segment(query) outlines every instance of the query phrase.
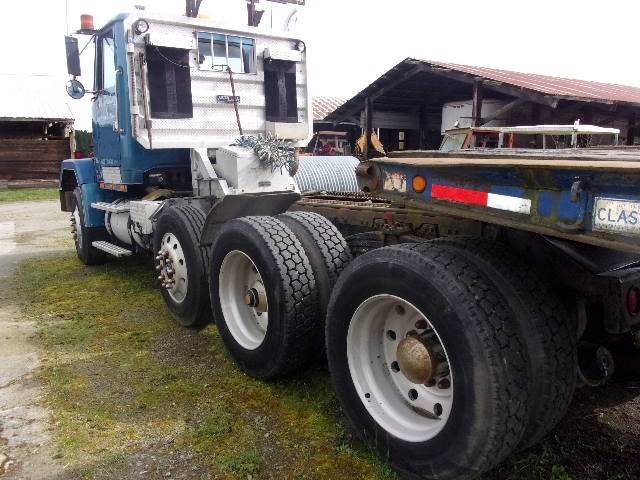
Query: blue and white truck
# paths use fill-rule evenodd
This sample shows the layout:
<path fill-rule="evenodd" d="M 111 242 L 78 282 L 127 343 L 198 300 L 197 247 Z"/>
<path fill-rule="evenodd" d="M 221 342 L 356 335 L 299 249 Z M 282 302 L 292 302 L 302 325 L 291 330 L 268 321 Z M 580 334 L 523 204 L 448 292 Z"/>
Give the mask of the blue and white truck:
<path fill-rule="evenodd" d="M 301 195 L 294 176 L 299 162 L 295 151 L 311 137 L 311 112 L 305 39 L 259 27 L 234 26 L 213 20 L 157 15 L 141 10 L 115 18 L 100 29 L 84 28 L 95 46 L 95 83 L 92 91 L 95 156 L 63 161 L 60 176 L 61 207 L 70 215 L 78 258 L 88 265 L 140 253 L 153 254 L 164 301 L 176 321 L 189 328 L 215 322 L 231 355 L 250 377 L 266 380 L 285 375 L 326 356 L 337 396 L 353 430 L 399 472 L 411 478 L 458 479 L 478 477 L 514 452 L 533 445 L 553 429 L 569 407 L 576 384 L 596 386 L 609 380 L 622 350 L 637 355 L 640 344 L 640 153 L 634 150 L 410 152 L 360 163 L 355 171 L 362 192 L 336 194 L 322 191 Z M 70 96 L 83 96 L 76 38 L 67 37 Z"/>

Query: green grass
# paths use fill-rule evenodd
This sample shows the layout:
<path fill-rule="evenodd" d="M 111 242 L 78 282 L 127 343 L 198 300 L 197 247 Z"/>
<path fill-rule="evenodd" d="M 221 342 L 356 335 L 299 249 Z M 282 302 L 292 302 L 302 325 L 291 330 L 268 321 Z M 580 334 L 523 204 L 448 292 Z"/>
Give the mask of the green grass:
<path fill-rule="evenodd" d="M 16 189 L 0 190 L 0 203 L 10 202 L 59 199 L 59 192 L 57 188 L 26 188 L 24 189 Z"/>
<path fill-rule="evenodd" d="M 139 478 L 143 469 L 155 478 L 187 472 L 186 478 L 257 479 L 398 479 L 388 466 L 346 432 L 326 367 L 318 367 L 277 382 L 259 382 L 248 377 L 234 365 L 213 325 L 199 331 L 178 327 L 168 315 L 157 289 L 154 272 L 148 259 L 112 263 L 99 267 L 84 267 L 72 255 L 33 259 L 22 264 L 14 287 L 27 313 L 38 322 L 38 337 L 43 349 L 41 376 L 47 387 L 47 402 L 52 410 L 57 448 L 70 478 Z M 514 455 L 483 479 L 490 480 L 590 478 L 602 455 L 594 456 L 602 430 L 593 415 L 578 413 L 537 448 Z M 631 468 L 612 455 L 607 467 L 611 478 L 626 477 Z M 613 435 L 608 442 L 619 452 Z"/>
<path fill-rule="evenodd" d="M 161 477 L 167 471 L 197 468 L 198 476 L 205 471 L 213 478 L 333 478 L 386 479 L 395 477 L 389 468 L 346 434 L 326 369 L 319 367 L 279 382 L 259 382 L 248 377 L 237 368 L 228 355 L 213 325 L 199 332 L 178 327 L 168 315 L 156 287 L 153 270 L 145 260 L 87 268 L 70 256 L 41 258 L 22 264 L 15 289 L 25 301 L 25 308 L 38 322 L 38 337 L 44 349 L 41 377 L 46 383 L 55 422 L 57 446 L 71 478 L 137 478 L 139 470 L 157 469 Z M 156 460 L 146 468 L 149 451 Z"/>

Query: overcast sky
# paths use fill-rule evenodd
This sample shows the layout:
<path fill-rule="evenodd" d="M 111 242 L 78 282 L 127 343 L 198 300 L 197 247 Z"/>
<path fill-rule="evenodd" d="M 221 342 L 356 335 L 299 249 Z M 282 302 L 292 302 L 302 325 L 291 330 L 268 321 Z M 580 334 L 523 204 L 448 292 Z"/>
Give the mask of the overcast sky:
<path fill-rule="evenodd" d="M 532 2 L 485 0 L 448 2 L 424 0 L 307 0 L 300 26 L 309 45 L 312 94 L 349 97 L 363 88 L 403 58 L 412 57 L 640 86 L 640 70 L 637 59 L 639 2 L 630 0 L 539 0 Z M 63 85 L 66 78 L 63 37 L 67 29 L 78 29 L 80 13 L 92 13 L 97 27 L 121 11 L 131 10 L 134 4 L 144 4 L 150 10 L 182 14 L 185 0 L 5 0 L 0 7 L 1 73 L 30 73 L 55 75 Z M 219 16 L 228 18 L 230 8 L 243 19 L 245 0 L 204 0 L 200 12 L 211 17 Z M 76 127 L 87 128 L 90 124 L 87 99 L 78 103 L 68 99 L 76 115 Z M 81 78 L 89 89 L 91 85 L 88 69 L 93 57 L 85 54 L 83 66 L 87 75 Z"/>

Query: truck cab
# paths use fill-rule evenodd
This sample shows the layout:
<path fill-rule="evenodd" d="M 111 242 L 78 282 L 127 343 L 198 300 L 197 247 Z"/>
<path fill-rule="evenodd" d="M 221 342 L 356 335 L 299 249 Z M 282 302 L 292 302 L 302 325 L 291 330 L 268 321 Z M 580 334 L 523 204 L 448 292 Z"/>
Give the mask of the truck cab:
<path fill-rule="evenodd" d="M 312 133 L 311 111 L 307 81 L 306 45 L 304 41 L 285 32 L 275 32 L 259 27 L 233 25 L 207 19 L 161 15 L 139 10 L 133 13 L 118 15 L 100 29 L 84 28 L 80 33 L 91 35 L 95 52 L 94 81 L 92 96 L 92 124 L 96 157 L 85 159 L 71 159 L 63 162 L 61 173 L 62 209 L 70 210 L 69 201 L 74 189 L 82 188 L 87 201 L 83 202 L 84 218 L 91 229 L 104 227 L 104 213 L 91 206 L 95 203 L 110 202 L 122 197 L 142 197 L 154 188 L 185 193 L 192 189 L 191 151 L 199 149 L 201 157 L 215 166 L 216 151 L 221 147 L 230 145 L 241 136 L 269 136 L 285 139 L 295 148 L 306 144 Z M 80 89 L 74 74 L 68 90 Z"/>

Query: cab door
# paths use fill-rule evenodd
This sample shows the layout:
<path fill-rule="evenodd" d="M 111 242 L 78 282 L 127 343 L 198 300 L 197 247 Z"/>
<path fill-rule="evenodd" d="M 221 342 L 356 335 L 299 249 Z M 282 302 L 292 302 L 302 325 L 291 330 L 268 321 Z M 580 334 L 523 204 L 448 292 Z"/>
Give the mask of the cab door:
<path fill-rule="evenodd" d="M 111 29 L 100 34 L 96 39 L 95 78 L 95 93 L 93 99 L 92 113 L 94 142 L 96 156 L 100 164 L 106 166 L 112 165 L 116 166 L 120 165 L 121 156 L 120 141 L 120 127 L 118 122 L 117 74 L 115 41 L 113 31 Z"/>

